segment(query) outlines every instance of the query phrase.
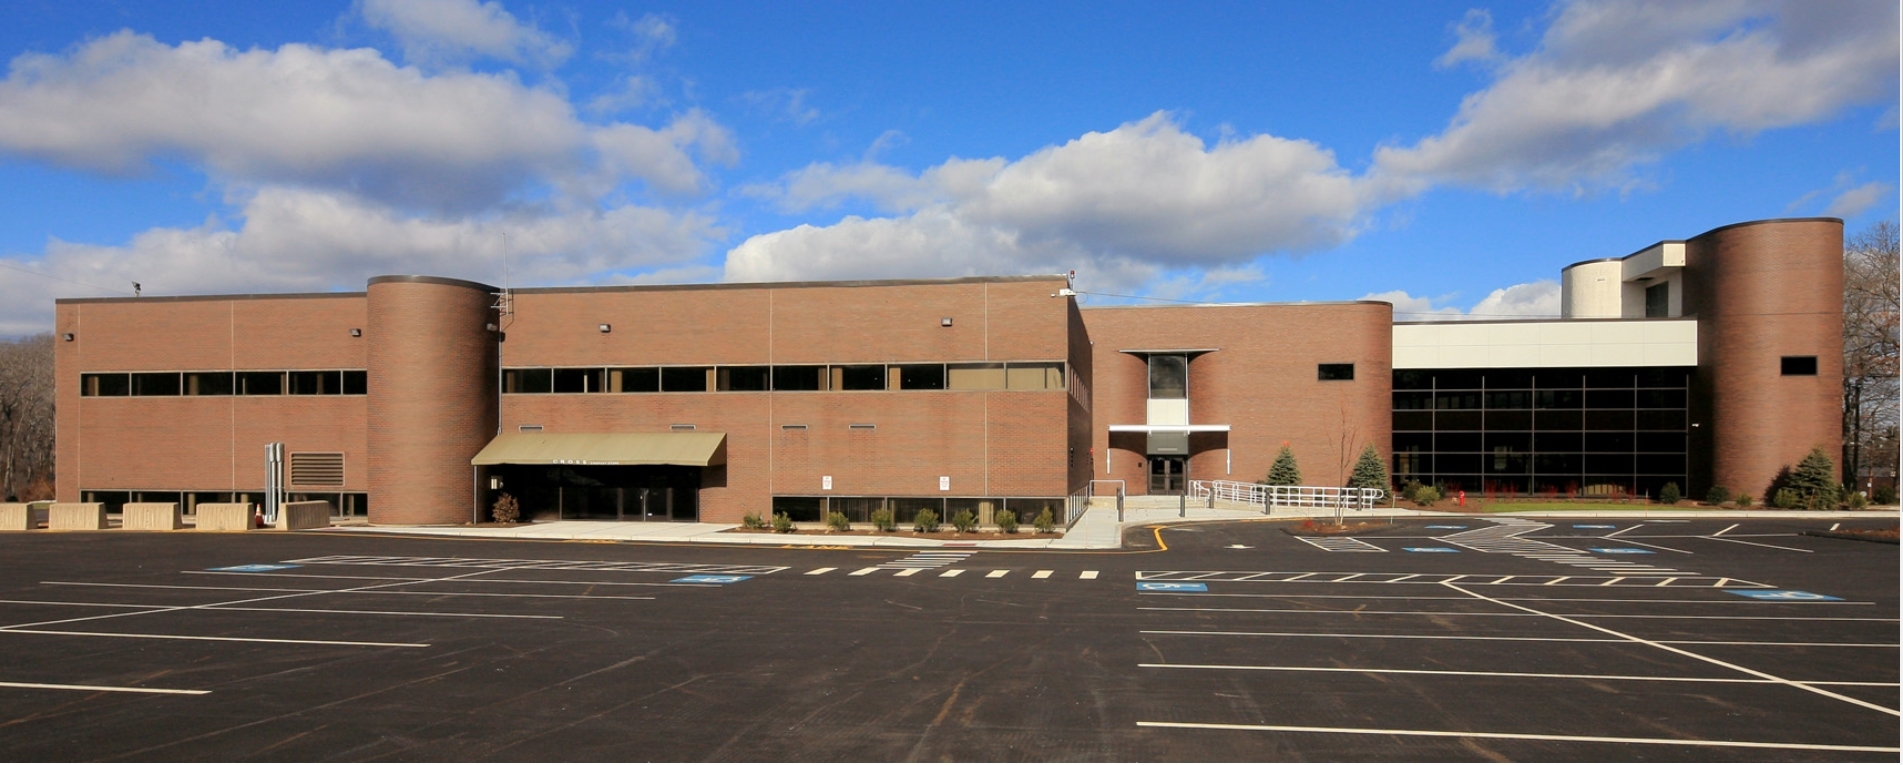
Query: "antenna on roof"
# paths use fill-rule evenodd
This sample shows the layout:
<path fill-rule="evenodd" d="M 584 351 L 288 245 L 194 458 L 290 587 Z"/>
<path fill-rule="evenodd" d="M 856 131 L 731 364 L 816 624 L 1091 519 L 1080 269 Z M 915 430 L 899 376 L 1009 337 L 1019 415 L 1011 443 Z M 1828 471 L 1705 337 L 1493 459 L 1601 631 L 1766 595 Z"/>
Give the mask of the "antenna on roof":
<path fill-rule="evenodd" d="M 135 298 L 141 296 L 142 288 L 141 284 L 135 281 L 131 282 L 134 292 Z"/>

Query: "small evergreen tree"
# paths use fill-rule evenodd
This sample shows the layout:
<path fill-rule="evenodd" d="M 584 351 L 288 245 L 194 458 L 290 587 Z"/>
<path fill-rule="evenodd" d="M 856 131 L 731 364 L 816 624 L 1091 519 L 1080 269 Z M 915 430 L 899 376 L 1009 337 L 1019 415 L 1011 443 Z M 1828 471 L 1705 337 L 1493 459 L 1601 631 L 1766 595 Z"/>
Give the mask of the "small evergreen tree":
<path fill-rule="evenodd" d="M 1295 486 L 1301 484 L 1301 475 L 1290 446 L 1285 442 L 1278 453 L 1267 476 L 1262 483 L 1267 485 L 1284 486 Z"/>
<path fill-rule="evenodd" d="M 1831 459 L 1819 448 L 1814 448 L 1797 466 L 1789 480 L 1789 488 L 1796 492 L 1804 504 L 1814 509 L 1834 508 L 1839 500 L 1840 487 L 1834 479 L 1834 469 Z"/>
<path fill-rule="evenodd" d="M 1376 447 L 1369 443 L 1362 451 L 1353 469 L 1349 482 L 1350 487 L 1368 489 L 1389 489 L 1389 480 L 1385 466 Z"/>

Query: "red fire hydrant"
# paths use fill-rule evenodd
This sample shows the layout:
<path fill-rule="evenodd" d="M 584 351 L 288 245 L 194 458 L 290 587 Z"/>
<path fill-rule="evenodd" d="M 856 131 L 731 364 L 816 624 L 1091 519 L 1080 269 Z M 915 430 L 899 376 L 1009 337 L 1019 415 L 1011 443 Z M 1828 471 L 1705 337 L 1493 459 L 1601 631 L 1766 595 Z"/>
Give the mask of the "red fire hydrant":
<path fill-rule="evenodd" d="M 1466 495 L 1463 489 L 1457 492 L 1457 502 L 1460 507 L 1465 507 L 1465 503 Z"/>

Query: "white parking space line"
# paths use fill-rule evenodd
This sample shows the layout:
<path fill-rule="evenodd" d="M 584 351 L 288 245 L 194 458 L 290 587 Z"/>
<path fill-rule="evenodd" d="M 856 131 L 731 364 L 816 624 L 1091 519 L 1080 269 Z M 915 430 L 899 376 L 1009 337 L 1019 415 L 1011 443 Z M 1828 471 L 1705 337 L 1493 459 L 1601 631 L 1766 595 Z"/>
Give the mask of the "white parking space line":
<path fill-rule="evenodd" d="M 1733 524 L 1710 535 L 1710 536 L 1715 537 L 1721 536 L 1721 535 L 1738 527 L 1741 524 Z"/>
<path fill-rule="evenodd" d="M 1200 607 L 1137 607 L 1144 611 L 1174 611 L 1228 613 L 1276 613 L 1343 616 L 1390 615 L 1477 617 L 1523 617 L 1537 615 L 1532 613 L 1486 612 L 1404 611 L 1285 609 L 1212 608 Z M 1895 618 L 1746 616 L 1618 614 L 1556 613 L 1539 612 L 1538 615 L 1584 619 L 1722 620 L 1757 621 L 1797 621 L 1898 622 Z M 1163 593 L 1141 593 L 1145 596 L 1189 598 L 1204 597 L 1196 594 Z"/>
<path fill-rule="evenodd" d="M 166 689 L 131 687 L 14 682 L 0 681 L 0 687 L 28 689 L 66 690 L 93 692 L 116 692 L 173 695 L 205 695 L 211 692 L 202 690 Z"/>
<path fill-rule="evenodd" d="M 956 577 L 964 573 L 964 569 L 948 569 L 943 571 L 938 575 L 942 578 L 951 578 Z"/>
<path fill-rule="evenodd" d="M 1079 579 L 1088 580 L 1092 580 L 1097 579 L 1099 575 L 1099 571 L 1093 570 L 1085 570 L 1080 573 Z"/>
<path fill-rule="evenodd" d="M 380 588 L 392 586 L 430 584 L 447 581 L 452 579 L 431 579 L 427 580 L 407 580 L 362 588 L 294 590 L 267 588 L 237 588 L 115 583 L 61 582 L 42 582 L 69 586 L 118 587 L 158 589 L 209 590 L 232 590 L 262 592 L 283 592 L 292 594 L 230 602 L 241 603 L 305 595 L 385 595 L 534 598 L 569 599 L 656 600 L 653 596 L 576 595 L 484 592 L 417 591 Z M 227 603 L 151 607 L 157 611 L 195 610 L 222 610 Z M 469 583 L 505 583 L 518 580 L 470 580 L 457 577 L 455 581 Z M 679 585 L 697 587 L 718 587 L 718 585 Z M 596 583 L 582 582 L 578 584 L 626 584 L 622 583 Z M 480 573 L 474 573 L 462 576 L 476 576 Z"/>
<path fill-rule="evenodd" d="M 1694 554 L 1689 551 L 1664 546 L 1650 543 L 1640 542 L 1636 540 L 1627 538 L 1620 538 L 1618 541 L 1625 544 L 1633 544 L 1649 548 L 1657 549 L 1686 554 Z M 1606 539 L 1612 539 L 1609 535 Z"/>
<path fill-rule="evenodd" d="M 248 638 L 224 636 L 201 636 L 149 633 L 117 633 L 57 630 L 45 630 L 25 628 L 0 628 L 0 633 L 50 635 L 78 637 L 130 638 L 193 641 L 313 645 L 371 647 L 420 648 L 431 647 L 429 643 L 407 643 L 297 639 Z"/>
<path fill-rule="evenodd" d="M 1336 734 L 1361 734 L 1372 735 L 1580 742 L 1585 743 L 1646 744 L 1760 749 L 1895 753 L 1903 750 L 1897 747 L 1761 742 L 1590 736 L 1496 732 L 1296 726 L 1138 721 L 1139 727 L 1276 732 L 1298 732 Z"/>
<path fill-rule="evenodd" d="M 836 567 L 824 567 L 805 572 L 805 575 L 811 576 L 816 575 L 821 575 L 836 570 Z"/>
<path fill-rule="evenodd" d="M 1769 544 L 1768 543 L 1754 542 L 1734 538 L 1713 536 L 1705 538 L 1721 541 L 1791 551 L 1806 553 L 1810 553 L 1814 552 L 1813 550 Z"/>
<path fill-rule="evenodd" d="M 866 576 L 880 569 L 876 567 L 867 567 L 849 573 L 848 576 Z"/>
<path fill-rule="evenodd" d="M 1396 669 L 1364 667 L 1328 667 L 1186 664 L 1154 663 L 1140 663 L 1139 668 L 1217 670 L 1307 673 L 1336 673 L 1382 675 L 1465 676 L 1604 681 L 1665 682 L 1754 685 L 1795 683 L 1784 679 L 1679 677 L 1652 675 L 1617 675 L 1447 670 Z M 1823 685 L 1869 687 L 1899 687 L 1898 683 L 1850 681 L 1801 681 L 1806 686 Z"/>
<path fill-rule="evenodd" d="M 282 572 L 213 571 L 209 570 L 187 570 L 178 573 L 194 575 L 208 575 L 232 577 L 265 577 L 288 578 L 365 580 L 395 581 L 424 581 L 429 577 L 360 576 L 288 573 Z"/>
<path fill-rule="evenodd" d="M 548 615 L 502 614 L 459 612 L 434 612 L 339 609 L 285 608 L 226 606 L 200 606 L 192 610 L 341 614 L 360 615 L 428 616 L 463 618 L 530 619 L 564 619 L 564 616 Z M 171 607 L 164 604 L 137 604 L 61 601 L 0 600 L 0 604 L 43 605 L 145 609 L 160 609 Z"/>
<path fill-rule="evenodd" d="M 1008 569 L 998 569 L 990 572 L 986 575 L 986 578 L 1001 578 L 1007 576 L 1010 570 Z"/>
<path fill-rule="evenodd" d="M 1500 600 L 1539 603 L 1594 603 L 1691 604 L 1737 606 L 1789 605 L 1818 606 L 1875 605 L 1870 601 L 1773 601 L 1753 599 L 1699 600 L 1625 598 L 1501 597 Z M 1265 598 L 1298 600 L 1317 599 L 1457 601 L 1469 599 L 1455 596 L 1351 594 L 1269 593 L 1184 593 L 1180 597 L 1207 598 Z"/>
<path fill-rule="evenodd" d="M 1048 579 L 1053 575 L 1054 571 L 1052 570 L 1039 570 L 1032 574 L 1032 579 Z"/>
<path fill-rule="evenodd" d="M 908 568 L 895 571 L 895 576 L 900 577 L 908 577 L 916 574 L 922 569 L 912 568 Z"/>
<path fill-rule="evenodd" d="M 1453 590 L 1471 595 L 1477 599 L 1484 600 L 1533 614 L 1538 614 L 1614 636 L 1626 638 L 1638 644 L 1650 645 L 1669 652 L 1795 688 L 1894 716 L 1903 716 L 1898 710 L 1819 688 L 1815 685 L 1783 678 L 1758 670 L 1734 664 L 1676 647 L 1619 632 L 1606 627 L 1531 608 L 1522 604 L 1499 601 L 1478 593 L 1463 589 L 1456 585 L 1443 585 Z"/>
<path fill-rule="evenodd" d="M 1378 633 L 1296 632 L 1205 631 L 1184 630 L 1142 630 L 1139 634 L 1151 634 L 1181 636 L 1344 638 L 1473 641 L 1591 643 L 1625 643 L 1629 641 L 1613 638 L 1582 638 L 1452 635 L 1421 635 Z M 1900 646 L 1895 643 L 1854 643 L 1802 642 L 1661 640 L 1656 642 L 1671 645 L 1713 645 L 1736 646 L 1853 648 L 1894 649 Z"/>

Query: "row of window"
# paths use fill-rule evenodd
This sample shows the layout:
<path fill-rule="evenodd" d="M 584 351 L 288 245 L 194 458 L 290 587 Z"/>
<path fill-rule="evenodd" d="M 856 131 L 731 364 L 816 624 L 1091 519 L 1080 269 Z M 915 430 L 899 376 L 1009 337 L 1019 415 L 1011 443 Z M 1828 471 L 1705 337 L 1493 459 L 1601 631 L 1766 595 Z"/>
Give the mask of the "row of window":
<path fill-rule="evenodd" d="M 789 365 L 545 368 L 513 368 L 503 370 L 503 392 L 512 394 L 608 392 L 612 393 L 904 390 L 1061 390 L 1066 388 L 1064 362 L 995 362 L 991 363 L 948 363 L 833 365 Z"/>
<path fill-rule="evenodd" d="M 1392 430 L 1397 433 L 1405 431 L 1475 431 L 1479 430 L 1500 431 L 1685 431 L 1689 417 L 1684 409 L 1664 409 L 1660 410 L 1486 411 L 1397 411 L 1392 414 Z"/>
<path fill-rule="evenodd" d="M 157 396 L 233 396 L 322 395 L 365 395 L 367 388 L 366 370 L 316 370 L 312 371 L 246 371 L 90 373 L 80 375 L 81 395 L 89 397 Z"/>
<path fill-rule="evenodd" d="M 1395 433 L 1392 442 L 1394 452 L 1490 452 L 1498 450 L 1545 452 L 1685 452 L 1687 438 L 1684 432 L 1463 432 L 1439 432 L 1435 433 Z"/>
<path fill-rule="evenodd" d="M 1579 476 L 1587 474 L 1655 475 L 1668 476 L 1683 475 L 1686 471 L 1686 456 L 1682 454 L 1534 454 L 1502 452 L 1489 454 L 1433 454 L 1397 453 L 1395 473 L 1399 475 L 1438 474 L 1485 474 L 1491 476 Z"/>
<path fill-rule="evenodd" d="M 1593 390 L 1422 391 L 1397 391 L 1392 394 L 1394 410 L 1457 410 L 1594 409 L 1684 409 L 1687 404 L 1687 391 L 1683 389 Z"/>
<path fill-rule="evenodd" d="M 1561 390 L 1659 388 L 1686 388 L 1694 370 L 1684 367 L 1659 368 L 1548 368 L 1528 369 L 1396 370 L 1393 374 L 1393 390 Z"/>

